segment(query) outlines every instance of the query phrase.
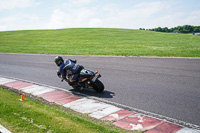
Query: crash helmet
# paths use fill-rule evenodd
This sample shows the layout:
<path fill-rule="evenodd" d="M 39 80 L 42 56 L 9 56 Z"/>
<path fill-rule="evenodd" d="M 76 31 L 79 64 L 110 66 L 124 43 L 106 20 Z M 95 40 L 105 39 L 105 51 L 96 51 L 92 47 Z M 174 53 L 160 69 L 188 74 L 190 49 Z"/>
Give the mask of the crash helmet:
<path fill-rule="evenodd" d="M 60 66 L 64 61 L 62 57 L 61 56 L 57 56 L 54 58 L 54 62 L 55 62 L 57 66 Z"/>

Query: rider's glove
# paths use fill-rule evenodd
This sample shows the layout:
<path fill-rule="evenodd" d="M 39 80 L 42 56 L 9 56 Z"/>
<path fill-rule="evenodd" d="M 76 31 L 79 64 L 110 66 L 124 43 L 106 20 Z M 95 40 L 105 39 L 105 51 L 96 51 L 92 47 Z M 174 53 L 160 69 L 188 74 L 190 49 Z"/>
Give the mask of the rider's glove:
<path fill-rule="evenodd" d="M 59 70 L 57 70 L 57 75 L 60 79 L 61 78 L 61 74 Z"/>

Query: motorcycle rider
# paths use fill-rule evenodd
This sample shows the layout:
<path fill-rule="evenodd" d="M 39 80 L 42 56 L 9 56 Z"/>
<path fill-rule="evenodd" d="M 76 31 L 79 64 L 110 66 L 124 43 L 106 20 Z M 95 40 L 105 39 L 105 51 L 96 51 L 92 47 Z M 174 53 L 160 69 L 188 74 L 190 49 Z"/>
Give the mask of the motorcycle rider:
<path fill-rule="evenodd" d="M 58 72 L 57 70 L 57 74 L 62 80 L 60 81 L 67 80 L 67 82 L 71 85 L 76 84 L 74 83 L 78 83 L 76 81 L 78 80 L 80 71 L 84 68 L 83 66 L 79 65 L 76 64 L 76 60 L 72 60 L 68 58 L 64 60 L 63 59 L 61 56 L 56 56 L 54 59 L 54 61 L 59 68 Z"/>

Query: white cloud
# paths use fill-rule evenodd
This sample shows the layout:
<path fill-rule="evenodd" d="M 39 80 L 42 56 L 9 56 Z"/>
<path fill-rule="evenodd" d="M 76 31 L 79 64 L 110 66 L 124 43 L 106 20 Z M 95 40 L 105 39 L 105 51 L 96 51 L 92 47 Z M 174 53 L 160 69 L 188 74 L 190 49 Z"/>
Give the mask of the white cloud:
<path fill-rule="evenodd" d="M 37 5 L 40 3 L 37 3 L 33 0 L 0 0 L 0 4 L 1 2 L 0 6 L 0 10 L 7 10 L 17 8 L 25 8 L 29 7 L 33 5 Z"/>
<path fill-rule="evenodd" d="M 74 9 L 69 11 L 63 11 L 60 9 L 56 9 L 54 10 L 50 20 L 49 21 L 46 27 L 47 28 L 54 28 L 54 29 L 58 28 L 62 28 L 77 27 L 88 27 L 90 25 L 94 25 L 94 21 L 94 19 L 96 23 L 97 21 L 93 17 L 95 16 L 95 12 L 94 14 L 93 9 L 82 8 L 78 9 Z M 93 22 L 91 22 L 92 20 Z"/>
<path fill-rule="evenodd" d="M 48 22 L 48 25 L 47 23 L 46 28 L 50 28 L 54 29 L 58 28 L 62 28 L 66 27 L 67 23 L 68 24 L 66 19 L 68 15 L 60 10 L 61 9 L 55 9 L 53 12 L 52 16 L 51 17 L 50 22 Z"/>
<path fill-rule="evenodd" d="M 39 18 L 38 17 L 34 15 L 24 14 L 18 14 L 10 16 L 9 16 L 2 19 L 0 19 L 0 31 L 9 30 L 15 30 L 30 29 L 37 29 L 42 28 L 38 22 L 39 22 Z"/>
<path fill-rule="evenodd" d="M 199 13 L 200 15 L 200 10 L 196 10 L 196 11 L 191 12 L 187 18 L 186 17 L 185 23 L 195 25 L 199 25 L 200 24 L 200 20 Z"/>
<path fill-rule="evenodd" d="M 200 10 L 194 10 L 190 12 L 186 12 L 183 10 L 175 8 L 177 3 L 171 0 L 166 1 L 144 2 L 130 5 L 126 8 L 123 4 L 123 6 L 118 3 L 119 2 L 114 3 L 106 2 L 107 4 L 100 2 L 96 0 L 70 0 L 66 2 L 60 3 L 58 1 L 58 5 L 47 5 L 48 9 L 43 7 L 48 3 L 43 2 L 41 6 L 41 11 L 34 11 L 34 6 L 40 4 L 33 0 L 0 0 L 1 4 L 0 6 L 0 10 L 2 13 L 2 18 L 0 18 L 0 31 L 4 30 L 37 29 L 53 29 L 64 28 L 87 27 L 124 28 L 130 28 L 134 29 L 143 28 L 154 28 L 159 26 L 162 27 L 175 27 L 175 26 L 188 24 L 193 25 L 199 25 L 200 21 L 199 14 L 200 14 Z M 31 7 L 32 15 L 25 12 L 17 12 L 17 14 L 14 12 L 19 8 L 26 8 Z M 3 15 L 3 11 L 7 10 L 12 8 L 8 15 Z M 26 12 L 26 9 L 22 10 Z M 49 14 L 43 14 L 44 12 Z M 57 7 L 53 9 L 52 7 Z"/>
<path fill-rule="evenodd" d="M 161 16 L 154 20 L 149 21 L 150 23 L 150 27 L 146 27 L 144 28 L 148 28 L 165 27 L 171 28 L 173 27 L 185 25 L 191 25 L 198 26 L 200 24 L 200 20 L 198 16 L 199 16 L 200 12 L 200 10 L 196 11 L 190 13 L 180 12 L 175 12 L 172 14 L 168 14 Z"/>
<path fill-rule="evenodd" d="M 166 9 L 166 5 L 164 3 L 160 2 L 145 2 L 141 3 L 137 5 L 135 5 L 131 11 L 133 16 L 136 17 L 148 18 L 149 17 L 155 14 L 156 14 L 162 10 L 166 10 L 165 7 Z"/>
<path fill-rule="evenodd" d="M 105 23 L 104 26 L 108 27 L 112 27 L 129 28 L 138 28 L 143 26 L 141 25 L 145 25 L 147 26 L 151 24 L 150 19 L 152 17 L 155 15 L 156 15 L 161 11 L 169 7 L 164 6 L 163 3 L 159 2 L 144 2 L 139 4 L 132 6 L 134 7 L 123 10 L 116 7 L 118 6 L 110 5 L 109 6 L 104 8 L 103 10 L 107 11 L 108 17 L 103 20 L 101 20 Z"/>
<path fill-rule="evenodd" d="M 145 2 L 135 5 L 131 8 L 126 9 L 122 10 L 113 5 L 108 6 L 108 7 L 104 8 L 105 11 L 107 11 L 108 17 L 103 19 L 102 22 L 103 22 L 105 27 L 109 27 L 130 28 L 136 29 L 141 28 L 155 28 L 160 26 L 161 27 L 170 27 L 168 28 L 174 27 L 180 25 L 187 25 L 185 24 L 192 25 L 199 25 L 200 21 L 199 14 L 200 14 L 200 10 L 191 12 L 186 12 L 182 10 L 175 12 L 174 11 L 174 5 L 170 2 L 172 1 L 161 2 L 157 1 L 159 2 Z"/>
<path fill-rule="evenodd" d="M 178 12 L 176 13 L 163 15 L 153 20 L 149 21 L 149 27 L 144 27 L 147 28 L 151 28 L 162 27 L 166 27 L 170 28 L 180 25 L 184 24 L 183 19 L 182 19 L 184 16 L 184 14 L 180 12 Z"/>
<path fill-rule="evenodd" d="M 158 12 L 164 8 L 165 8 L 162 3 L 158 2 L 145 3 L 141 3 L 137 5 L 133 6 L 133 8 L 129 9 L 123 10 L 119 8 L 114 4 L 105 5 L 104 7 L 82 8 L 71 8 L 70 4 L 71 5 L 75 4 L 75 2 L 69 0 L 68 4 L 65 9 L 55 9 L 48 24 L 47 25 L 48 28 L 58 28 L 79 27 L 111 27 L 128 28 L 132 28 L 136 27 L 138 28 L 141 23 L 141 21 L 145 22 L 145 19 L 147 19 Z M 79 0 L 77 3 L 79 2 L 79 5 L 89 3 L 92 1 L 90 0 Z"/>
<path fill-rule="evenodd" d="M 95 1 L 96 0 L 70 0 L 63 5 L 65 6 L 69 6 L 67 7 L 72 6 L 73 6 L 77 7 L 87 5 Z"/>
<path fill-rule="evenodd" d="M 95 7 L 87 8 L 87 4 L 88 5 L 94 2 L 96 0 L 69 0 L 69 1 L 63 4 L 63 5 L 56 9 L 54 9 L 50 19 L 49 18 L 49 22 L 46 24 L 45 28 L 51 29 L 51 28 L 55 29 L 59 28 L 84 27 L 88 27 L 91 25 L 93 26 L 97 24 L 97 19 L 99 18 L 95 18 L 95 13 L 96 9 Z M 99 23 L 99 20 L 98 21 Z"/>
<path fill-rule="evenodd" d="M 98 18 L 94 18 L 92 19 L 91 19 L 89 23 L 89 27 L 100 27 L 101 24 L 102 26 L 102 20 Z"/>

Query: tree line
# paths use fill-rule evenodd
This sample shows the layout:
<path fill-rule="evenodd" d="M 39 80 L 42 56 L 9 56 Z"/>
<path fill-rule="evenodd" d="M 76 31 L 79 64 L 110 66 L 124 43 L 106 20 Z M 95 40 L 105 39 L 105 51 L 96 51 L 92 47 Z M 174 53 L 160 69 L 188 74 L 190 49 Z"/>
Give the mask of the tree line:
<path fill-rule="evenodd" d="M 167 32 L 182 33 L 193 33 L 200 32 L 200 26 L 185 25 L 183 26 L 179 26 L 171 28 L 166 27 L 162 28 L 160 27 L 151 29 L 139 28 L 139 30 L 147 30 L 152 31 L 163 32 Z"/>

